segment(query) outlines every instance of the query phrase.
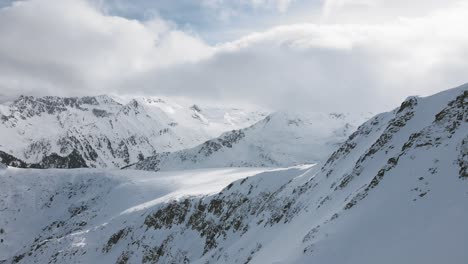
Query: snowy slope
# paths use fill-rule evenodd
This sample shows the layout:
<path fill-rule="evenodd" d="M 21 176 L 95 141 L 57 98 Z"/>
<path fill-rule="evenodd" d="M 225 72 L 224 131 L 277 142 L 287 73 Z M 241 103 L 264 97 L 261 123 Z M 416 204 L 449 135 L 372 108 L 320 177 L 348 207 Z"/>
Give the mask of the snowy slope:
<path fill-rule="evenodd" d="M 121 223 L 114 225 L 113 221 L 138 221 L 139 214 L 154 205 L 187 196 L 206 195 L 216 193 L 233 181 L 270 170 L 266 168 L 234 168 L 197 170 L 178 172 L 156 173 L 152 172 L 92 169 L 78 169 L 62 170 L 52 169 L 44 170 L 9 168 L 0 167 L 0 229 L 0 261 L 13 256 L 19 251 L 29 250 L 30 245 L 38 242 L 43 243 L 42 239 L 50 237 L 74 236 L 82 233 L 82 228 L 90 228 L 95 231 L 112 226 L 119 228 Z M 98 234 L 93 239 L 108 239 Z M 70 242 L 65 238 L 65 243 Z"/>
<path fill-rule="evenodd" d="M 313 164 L 327 157 L 340 143 L 344 142 L 349 135 L 356 130 L 357 126 L 369 118 L 369 114 L 361 114 L 357 115 L 332 113 L 307 113 L 275 112 L 259 122 L 247 128 L 224 133 L 219 137 L 208 141 L 196 147 L 171 153 L 159 153 L 135 164 L 132 168 L 147 170 L 171 170 L 201 168 L 230 167 L 249 167 L 270 166 L 283 167 L 301 164 Z"/>
<path fill-rule="evenodd" d="M 8 104 L 0 105 L 0 150 L 28 163 L 44 163 L 43 159 L 55 155 L 67 158 L 75 149 L 88 167 L 121 167 L 135 162 L 158 152 L 174 151 L 195 146 L 226 131 L 246 127 L 264 118 L 265 112 L 254 109 L 241 109 L 224 107 L 191 105 L 184 102 L 171 101 L 159 98 L 136 98 L 122 104 L 108 96 L 100 96 L 75 98 L 22 96 Z M 50 167 L 56 167 L 53 163 Z"/>
<path fill-rule="evenodd" d="M 157 173 L 130 170 L 110 173 L 82 169 L 66 171 L 3 169 L 0 173 L 2 201 L 0 220 L 6 228 L 1 233 L 3 241 L 0 259 L 25 263 L 283 263 L 466 263 L 468 238 L 468 191 L 468 85 L 424 98 L 410 97 L 393 111 L 376 116 L 362 125 L 321 166 L 271 170 L 240 180 L 255 170 L 233 176 L 240 169 L 208 170 Z M 201 188 L 206 184 L 196 184 L 189 188 L 182 184 L 191 180 L 198 182 L 201 177 L 224 181 L 206 192 Z M 229 181 L 239 179 L 219 191 Z M 168 192 L 175 192 L 180 195 L 165 196 Z M 18 233 L 24 227 L 28 233 Z"/>

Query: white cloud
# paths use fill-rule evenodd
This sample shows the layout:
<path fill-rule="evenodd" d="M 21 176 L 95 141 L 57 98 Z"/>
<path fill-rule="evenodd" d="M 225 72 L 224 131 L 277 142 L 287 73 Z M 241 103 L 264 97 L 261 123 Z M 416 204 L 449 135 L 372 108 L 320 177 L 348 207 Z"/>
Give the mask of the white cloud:
<path fill-rule="evenodd" d="M 235 41 L 217 46 L 215 56 L 194 65 L 184 65 L 152 75 L 151 78 L 138 78 L 139 87 L 145 92 L 145 84 L 159 83 L 163 92 L 191 96 L 209 96 L 257 102 L 263 103 L 274 108 L 287 107 L 306 107 L 314 109 L 340 110 L 353 109 L 379 111 L 392 108 L 407 96 L 413 94 L 426 95 L 467 82 L 468 36 L 460 33 L 468 22 L 468 5 L 461 5 L 451 8 L 441 10 L 420 18 L 399 19 L 392 22 L 371 25 L 361 24 L 336 24 L 332 25 L 302 24 L 277 27 L 264 32 L 254 33 Z"/>
<path fill-rule="evenodd" d="M 410 0 L 412 1 L 404 0 L 329 0 L 325 0 L 322 9 L 322 22 L 343 23 L 376 23 L 387 22 L 399 17 L 405 17 L 424 16 L 429 14 L 435 10 L 448 7 L 464 1 L 462 0 Z"/>
<path fill-rule="evenodd" d="M 58 86 L 64 89 L 88 89 L 88 92 L 108 86 L 112 83 L 140 72 L 177 63 L 191 62 L 210 55 L 212 49 L 199 39 L 176 29 L 171 25 L 159 19 L 155 19 L 144 24 L 137 21 L 114 16 L 103 15 L 86 2 L 79 0 L 36 0 L 34 1 L 15 2 L 12 6 L 0 10 L 0 34 L 2 38 L 0 45 L 0 68 L 4 73 L 0 85 L 2 91 L 8 90 L 12 91 L 24 89 L 28 91 L 43 89 L 56 90 Z"/>
<path fill-rule="evenodd" d="M 115 92 L 123 94 L 161 94 L 255 103 L 274 108 L 295 107 L 333 111 L 359 110 L 379 111 L 392 108 L 408 95 L 433 93 L 468 81 L 468 36 L 464 33 L 464 25 L 468 24 L 468 6 L 464 4 L 449 5 L 418 16 L 394 19 L 378 23 L 297 24 L 280 26 L 261 32 L 253 33 L 231 42 L 210 46 L 192 34 L 181 31 L 171 23 L 157 18 L 144 23 L 103 14 L 83 1 L 34 0 L 15 4 L 12 8 L 0 10 L 0 34 L 5 41 L 0 42 L 0 93 L 8 95 L 20 93 L 47 94 L 82 94 Z M 342 0 L 341 11 L 350 5 Z M 329 11 L 330 18 L 336 13 Z"/>

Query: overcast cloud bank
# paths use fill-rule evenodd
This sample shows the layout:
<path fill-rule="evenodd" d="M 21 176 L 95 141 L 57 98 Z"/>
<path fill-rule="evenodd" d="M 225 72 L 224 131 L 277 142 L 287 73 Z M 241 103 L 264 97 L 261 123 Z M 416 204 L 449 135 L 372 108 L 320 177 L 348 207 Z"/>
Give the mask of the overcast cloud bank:
<path fill-rule="evenodd" d="M 192 97 L 207 100 L 252 103 L 275 109 L 292 108 L 327 111 L 382 111 L 390 108 L 410 94 L 426 95 L 467 82 L 468 40 L 464 27 L 468 22 L 468 4 L 456 1 L 447 1 L 443 7 L 430 1 L 426 5 L 434 8 L 419 16 L 396 17 L 380 22 L 365 23 L 357 10 L 381 10 L 386 5 L 381 1 L 326 1 L 323 7 L 323 19 L 315 23 L 289 24 L 250 34 L 233 41 L 209 44 L 194 32 L 181 30 L 176 24 L 158 17 L 143 21 L 109 15 L 94 4 L 80 0 L 32 0 L 17 2 L 0 10 L 0 93 L 4 98 L 21 94 L 44 95 L 82 95 L 112 93 L 127 95 L 159 95 Z M 360 23 L 340 22 L 335 17 L 347 10 L 361 18 Z M 284 12 L 292 1 L 273 1 Z M 259 5 L 273 3 L 262 1 Z M 424 6 L 425 1 L 415 1 Z M 219 1 L 211 4 L 223 5 Z M 374 13 L 368 20 L 373 21 Z"/>

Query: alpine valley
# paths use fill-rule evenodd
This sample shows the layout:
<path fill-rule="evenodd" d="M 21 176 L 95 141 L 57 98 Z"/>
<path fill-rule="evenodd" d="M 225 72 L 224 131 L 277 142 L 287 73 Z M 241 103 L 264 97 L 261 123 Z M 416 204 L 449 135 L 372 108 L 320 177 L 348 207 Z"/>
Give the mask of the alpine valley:
<path fill-rule="evenodd" d="M 447 263 L 462 264 L 468 261 L 468 206 L 468 84 L 426 97 L 409 97 L 393 110 L 373 116 L 369 114 L 268 112 L 260 109 L 244 109 L 208 106 L 200 104 L 173 102 L 168 99 L 140 98 L 122 102 L 107 96 L 73 98 L 24 96 L 1 106 L 0 145 L 2 164 L 0 171 L 0 263 L 314 263 Z"/>

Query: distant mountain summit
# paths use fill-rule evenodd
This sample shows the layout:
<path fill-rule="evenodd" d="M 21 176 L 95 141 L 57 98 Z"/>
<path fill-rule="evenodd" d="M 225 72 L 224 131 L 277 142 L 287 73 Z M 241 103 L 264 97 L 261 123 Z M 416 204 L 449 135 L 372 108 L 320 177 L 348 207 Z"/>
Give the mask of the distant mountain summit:
<path fill-rule="evenodd" d="M 128 167 L 137 169 L 150 170 L 171 170 L 201 168 L 239 167 L 284 167 L 302 164 L 316 163 L 325 158 L 356 129 L 359 124 L 370 118 L 370 114 L 355 115 L 340 113 L 295 113 L 282 111 L 271 114 L 264 119 L 246 128 L 223 133 L 220 137 L 209 140 L 191 149 L 186 149 L 170 153 L 159 153 Z"/>
<path fill-rule="evenodd" d="M 159 98 L 135 98 L 126 103 L 121 103 L 106 95 L 100 96 L 74 97 L 61 97 L 49 96 L 43 97 L 21 96 L 13 102 L 0 105 L 0 150 L 29 164 L 41 164 L 46 167 L 66 167 L 65 163 L 59 161 L 55 162 L 53 158 L 72 160 L 70 164 L 82 167 L 106 167 L 117 168 L 128 165 L 160 152 L 174 151 L 195 146 L 205 141 L 218 136 L 225 131 L 246 127 L 266 117 L 266 112 L 258 109 L 242 109 L 225 107 L 203 106 L 173 102 Z"/>

